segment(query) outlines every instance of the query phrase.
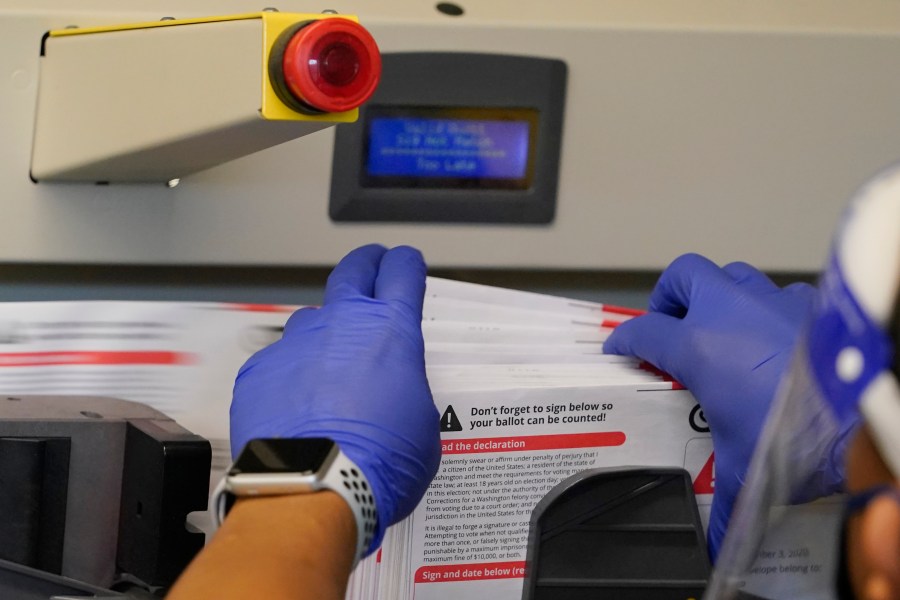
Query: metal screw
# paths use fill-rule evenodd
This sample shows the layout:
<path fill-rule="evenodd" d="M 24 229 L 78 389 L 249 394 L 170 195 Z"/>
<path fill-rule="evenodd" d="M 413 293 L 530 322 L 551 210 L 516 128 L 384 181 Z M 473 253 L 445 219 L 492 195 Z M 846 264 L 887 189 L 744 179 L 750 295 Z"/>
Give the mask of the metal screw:
<path fill-rule="evenodd" d="M 180 179 L 179 178 L 175 178 L 171 180 L 170 180 L 165 184 L 169 188 L 173 188 L 177 187 L 180 183 Z"/>
<path fill-rule="evenodd" d="M 262 12 L 271 12 L 275 13 L 279 12 L 279 9 L 274 7 L 266 7 L 262 9 Z"/>
<path fill-rule="evenodd" d="M 173 17 L 169 16 L 165 17 L 163 17 L 159 20 L 162 21 L 170 21 L 177 20 Z"/>
<path fill-rule="evenodd" d="M 323 14 L 335 14 L 333 15 L 339 14 L 337 10 L 331 9 L 325 9 L 320 12 Z"/>
<path fill-rule="evenodd" d="M 459 5 L 452 2 L 442 2 L 437 4 L 435 8 L 440 12 L 446 15 L 454 17 L 458 17 L 463 15 L 464 11 L 463 7 Z"/>
<path fill-rule="evenodd" d="M 63 28 L 69 30 L 73 29 L 77 29 L 80 27 L 76 25 L 68 25 Z"/>

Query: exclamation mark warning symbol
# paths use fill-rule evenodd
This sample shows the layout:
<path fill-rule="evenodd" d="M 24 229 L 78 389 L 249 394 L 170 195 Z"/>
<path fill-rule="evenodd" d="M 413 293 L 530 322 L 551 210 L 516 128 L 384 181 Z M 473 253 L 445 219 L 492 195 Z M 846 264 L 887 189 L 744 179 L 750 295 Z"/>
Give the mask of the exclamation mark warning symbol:
<path fill-rule="evenodd" d="M 452 406 L 448 405 L 441 418 L 441 432 L 451 432 L 462 431 L 463 429 L 462 425 L 454 411 Z"/>
<path fill-rule="evenodd" d="M 694 494 L 713 494 L 715 490 L 715 469 L 714 454 L 711 454 L 696 478 L 693 483 Z"/>

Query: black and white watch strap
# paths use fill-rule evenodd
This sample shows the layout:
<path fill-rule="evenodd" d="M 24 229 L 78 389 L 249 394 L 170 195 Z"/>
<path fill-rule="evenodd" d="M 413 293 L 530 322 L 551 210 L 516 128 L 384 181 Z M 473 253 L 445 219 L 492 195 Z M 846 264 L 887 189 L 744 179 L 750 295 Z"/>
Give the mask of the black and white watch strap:
<path fill-rule="evenodd" d="M 357 550 L 354 565 L 365 555 L 373 540 L 377 526 L 377 512 L 375 500 L 371 487 L 364 474 L 343 452 L 339 452 L 337 457 L 320 483 L 322 489 L 330 489 L 342 496 L 348 503 L 354 515 L 357 527 Z"/>
<path fill-rule="evenodd" d="M 340 495 L 348 504 L 355 519 L 357 531 L 357 540 L 354 567 L 364 557 L 372 542 L 377 529 L 377 509 L 375 499 L 370 485 L 360 468 L 340 450 L 323 477 L 315 482 L 311 491 L 330 490 Z M 215 528 L 220 527 L 223 522 L 234 497 L 227 485 L 227 476 L 219 482 L 213 493 L 210 510 Z"/>

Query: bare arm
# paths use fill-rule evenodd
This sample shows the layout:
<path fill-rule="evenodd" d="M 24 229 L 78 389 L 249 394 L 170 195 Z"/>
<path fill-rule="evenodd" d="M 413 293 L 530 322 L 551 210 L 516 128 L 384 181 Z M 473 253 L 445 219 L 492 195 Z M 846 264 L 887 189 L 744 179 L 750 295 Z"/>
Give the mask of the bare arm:
<path fill-rule="evenodd" d="M 356 527 L 353 515 L 347 503 L 336 493 L 323 491 L 311 494 L 244 499 L 238 501 L 211 542 L 194 560 L 167 596 L 167 600 L 194 600 L 202 598 L 233 599 L 264 598 L 275 600 L 305 598 L 327 600 L 343 600 L 356 546 Z"/>
<path fill-rule="evenodd" d="M 369 550 L 379 547 L 386 528 L 412 513 L 441 463 L 440 416 L 434 404 L 425 374 L 424 347 L 421 325 L 427 267 L 418 251 L 404 246 L 390 250 L 372 244 L 349 253 L 329 276 L 322 308 L 301 308 L 286 322 L 283 338 L 252 356 L 237 374 L 230 414 L 230 440 L 234 456 L 252 439 L 279 437 L 332 439 L 365 476 L 377 508 L 377 526 L 370 532 Z M 343 600 L 357 544 L 357 524 L 349 505 L 334 491 L 311 494 L 241 500 L 230 513 L 218 534 L 196 559 L 170 593 L 169 600 L 256 598 L 277 599 Z"/>

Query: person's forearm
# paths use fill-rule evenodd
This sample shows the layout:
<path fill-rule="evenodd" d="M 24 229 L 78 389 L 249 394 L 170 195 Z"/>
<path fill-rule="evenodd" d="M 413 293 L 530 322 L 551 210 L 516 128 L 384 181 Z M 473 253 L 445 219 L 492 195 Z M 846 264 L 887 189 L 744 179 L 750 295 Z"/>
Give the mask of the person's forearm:
<path fill-rule="evenodd" d="M 194 560 L 167 596 L 167 600 L 191 600 L 203 598 L 232 599 L 243 598 L 341 600 L 344 596 L 356 546 L 356 527 L 353 515 L 347 503 L 336 493 L 325 491 L 311 494 L 245 499 L 238 501 L 210 543 Z"/>

